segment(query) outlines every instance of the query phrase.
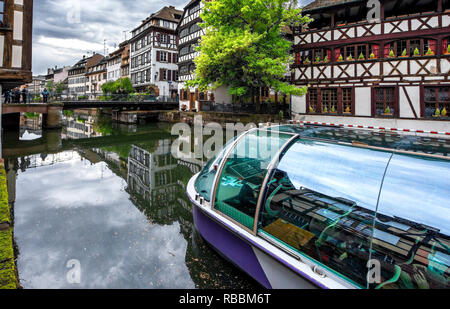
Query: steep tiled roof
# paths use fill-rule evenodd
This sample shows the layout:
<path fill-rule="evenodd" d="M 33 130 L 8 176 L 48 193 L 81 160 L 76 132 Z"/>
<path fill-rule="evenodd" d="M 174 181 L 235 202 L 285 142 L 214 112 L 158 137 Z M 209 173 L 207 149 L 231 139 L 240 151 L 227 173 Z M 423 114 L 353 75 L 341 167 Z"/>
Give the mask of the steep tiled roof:
<path fill-rule="evenodd" d="M 144 20 L 142 22 L 138 27 L 131 31 L 135 31 L 140 28 L 145 24 L 154 19 L 160 19 L 177 23 L 179 23 L 180 20 L 182 15 L 183 15 L 183 11 L 177 10 L 175 7 L 171 6 L 167 7 L 167 6 L 156 12 L 151 15 Z"/>
<path fill-rule="evenodd" d="M 92 67 L 98 64 L 103 60 L 104 60 L 104 56 L 99 54 L 95 54 L 90 58 L 88 60 L 86 66 L 88 68 Z"/>
<path fill-rule="evenodd" d="M 179 18 L 176 18 L 175 15 L 179 15 L 181 18 L 181 16 L 183 13 L 184 12 L 176 9 L 172 6 L 168 7 L 166 6 L 159 11 L 151 15 L 147 20 L 157 18 L 175 22 L 179 22 Z"/>

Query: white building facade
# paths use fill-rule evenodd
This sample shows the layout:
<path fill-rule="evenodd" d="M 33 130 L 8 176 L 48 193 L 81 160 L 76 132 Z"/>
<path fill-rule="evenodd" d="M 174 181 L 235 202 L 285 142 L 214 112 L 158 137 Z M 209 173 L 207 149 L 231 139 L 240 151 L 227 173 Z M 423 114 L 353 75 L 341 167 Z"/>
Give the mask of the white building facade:
<path fill-rule="evenodd" d="M 121 66 L 122 62 L 121 53 L 115 54 L 117 53 L 112 53 L 107 61 L 107 82 L 113 82 L 121 78 Z"/>
<path fill-rule="evenodd" d="M 86 95 L 86 71 L 87 57 L 82 57 L 84 58 L 77 62 L 74 66 L 69 69 L 68 74 L 68 95 L 75 98 Z"/>
<path fill-rule="evenodd" d="M 155 93 L 160 96 L 176 97 L 177 91 L 178 65 L 178 53 L 177 48 L 178 40 L 176 31 L 182 12 L 177 10 L 173 7 L 165 7 L 148 18 L 132 32 L 132 39 L 130 40 L 131 52 L 130 72 L 132 85 L 136 90 L 142 92 L 147 91 L 150 87 L 154 89 Z"/>

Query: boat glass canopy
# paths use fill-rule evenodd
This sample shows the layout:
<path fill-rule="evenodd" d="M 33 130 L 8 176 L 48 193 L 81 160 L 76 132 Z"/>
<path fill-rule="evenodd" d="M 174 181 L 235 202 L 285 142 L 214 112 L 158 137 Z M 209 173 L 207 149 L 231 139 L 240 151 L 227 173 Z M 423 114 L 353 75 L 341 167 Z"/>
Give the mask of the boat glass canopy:
<path fill-rule="evenodd" d="M 212 209 L 250 233 L 265 239 L 290 253 L 295 253 L 325 270 L 327 274 L 361 288 L 449 288 L 450 258 L 450 178 L 449 141 L 358 130 L 323 127 L 281 126 L 247 132 L 227 146 L 213 161 L 216 168 L 209 164 L 197 180 L 195 189 L 207 192 Z M 215 170 L 210 180 L 206 181 L 200 177 L 207 175 Z"/>

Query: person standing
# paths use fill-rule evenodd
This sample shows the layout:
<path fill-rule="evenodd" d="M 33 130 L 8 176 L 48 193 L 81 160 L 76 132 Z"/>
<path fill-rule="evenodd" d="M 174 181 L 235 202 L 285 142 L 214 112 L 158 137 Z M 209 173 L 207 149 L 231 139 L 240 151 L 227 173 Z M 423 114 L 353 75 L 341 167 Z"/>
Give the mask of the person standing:
<path fill-rule="evenodd" d="M 47 88 L 44 88 L 43 92 L 42 93 L 43 98 L 43 102 L 46 103 L 48 102 L 49 90 L 48 92 Z"/>
<path fill-rule="evenodd" d="M 25 86 L 22 90 L 22 100 L 24 104 L 28 103 L 28 91 L 26 87 Z"/>
<path fill-rule="evenodd" d="M 5 94 L 5 104 L 9 104 L 11 100 L 11 91 L 9 90 L 7 90 Z"/>
<path fill-rule="evenodd" d="M 14 91 L 14 103 L 20 103 L 20 92 L 18 88 L 15 88 Z"/>

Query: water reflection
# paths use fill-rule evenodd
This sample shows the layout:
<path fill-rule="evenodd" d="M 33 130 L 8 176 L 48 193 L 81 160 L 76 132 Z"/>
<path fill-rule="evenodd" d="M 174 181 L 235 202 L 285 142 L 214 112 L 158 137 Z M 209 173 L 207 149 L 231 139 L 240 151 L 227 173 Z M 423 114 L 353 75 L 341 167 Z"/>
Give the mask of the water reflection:
<path fill-rule="evenodd" d="M 171 136 L 169 126 L 158 124 L 138 126 L 115 126 L 109 121 L 89 114 L 84 122 L 75 114 L 65 116 L 67 125 L 63 130 L 56 151 L 39 152 L 50 147 L 37 147 L 37 140 L 28 148 L 15 141 L 5 145 L 11 152 L 20 148 L 21 155 L 12 155 L 6 158 L 10 196 L 15 218 L 15 239 L 19 250 L 18 266 L 21 283 L 25 288 L 254 288 L 256 284 L 212 251 L 196 234 L 193 227 L 191 208 L 185 194 L 185 188 L 190 177 L 201 169 L 201 163 L 175 160 L 170 153 Z M 70 285 L 66 279 L 66 263 L 72 259 L 80 260 L 82 272 L 81 285 Z M 46 145 L 48 141 L 46 132 L 39 142 Z"/>

